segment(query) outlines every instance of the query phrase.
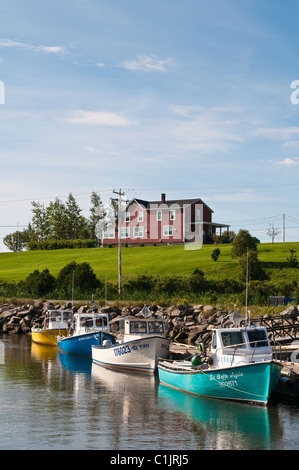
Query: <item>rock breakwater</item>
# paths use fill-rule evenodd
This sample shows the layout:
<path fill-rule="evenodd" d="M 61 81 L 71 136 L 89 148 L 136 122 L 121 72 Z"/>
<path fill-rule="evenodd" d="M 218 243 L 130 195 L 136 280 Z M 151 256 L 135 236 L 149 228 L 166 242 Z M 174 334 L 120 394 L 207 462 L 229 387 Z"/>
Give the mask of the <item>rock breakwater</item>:
<path fill-rule="evenodd" d="M 233 325 L 229 315 L 234 312 L 224 309 L 220 309 L 213 305 L 196 305 L 192 306 L 178 305 L 174 305 L 167 308 L 156 305 L 151 305 L 150 312 L 158 317 L 165 317 L 168 321 L 168 336 L 173 342 L 195 345 L 199 343 L 204 343 L 208 348 L 211 337 L 211 331 L 216 327 L 228 327 Z M 47 310 L 53 309 L 62 310 L 68 310 L 72 309 L 72 305 L 69 301 L 63 304 L 56 304 L 49 302 L 40 302 L 36 301 L 32 304 L 28 304 L 19 306 L 12 304 L 4 304 L 0 305 L 0 332 L 6 334 L 30 334 L 33 326 L 42 326 Z M 92 309 L 87 305 L 73 308 L 74 312 L 89 312 L 108 313 L 111 322 L 111 328 L 114 333 L 117 333 L 118 327 L 118 319 L 128 315 L 141 316 L 142 307 L 130 307 L 106 306 L 102 307 L 98 306 Z M 280 316 L 287 315 L 292 315 L 298 322 L 299 318 L 299 312 L 296 307 L 292 306 L 279 314 Z"/>

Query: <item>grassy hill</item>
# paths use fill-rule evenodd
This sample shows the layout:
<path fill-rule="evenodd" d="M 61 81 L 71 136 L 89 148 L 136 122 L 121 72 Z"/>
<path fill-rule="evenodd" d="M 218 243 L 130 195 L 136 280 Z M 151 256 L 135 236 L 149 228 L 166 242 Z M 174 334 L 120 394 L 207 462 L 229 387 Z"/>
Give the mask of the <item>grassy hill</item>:
<path fill-rule="evenodd" d="M 159 246 L 122 248 L 122 265 L 124 278 L 131 275 L 144 273 L 165 275 L 170 274 L 190 274 L 197 268 L 203 271 L 207 279 L 236 279 L 238 270 L 237 260 L 233 260 L 230 255 L 231 245 L 219 245 L 221 253 L 217 262 L 212 260 L 211 253 L 215 249 L 215 245 L 205 245 L 198 251 L 185 250 L 183 246 Z M 49 269 L 50 273 L 56 276 L 63 267 L 72 261 L 79 263 L 88 262 L 99 279 L 117 280 L 118 274 L 118 248 L 89 248 L 85 249 L 42 251 L 32 251 L 16 253 L 0 253 L 0 280 L 9 282 L 22 280 L 35 270 Z M 299 281 L 299 269 L 289 267 L 287 260 L 291 249 L 296 251 L 299 259 L 299 242 L 294 243 L 270 243 L 258 245 L 259 258 L 271 279 L 279 280 Z"/>

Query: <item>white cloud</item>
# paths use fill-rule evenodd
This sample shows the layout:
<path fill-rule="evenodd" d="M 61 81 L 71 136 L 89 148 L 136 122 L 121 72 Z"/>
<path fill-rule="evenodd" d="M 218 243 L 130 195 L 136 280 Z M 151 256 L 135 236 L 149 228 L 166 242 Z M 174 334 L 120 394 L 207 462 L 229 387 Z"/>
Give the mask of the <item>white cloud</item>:
<path fill-rule="evenodd" d="M 121 114 L 111 112 L 91 111 L 78 110 L 74 112 L 74 114 L 66 119 L 70 122 L 76 124 L 88 125 L 97 126 L 122 127 L 126 127 L 131 126 L 135 124 L 133 121 L 126 117 Z"/>
<path fill-rule="evenodd" d="M 253 134 L 258 136 L 281 140 L 287 140 L 295 136 L 299 135 L 299 127 L 290 127 L 286 128 L 259 128 L 254 131 Z"/>
<path fill-rule="evenodd" d="M 123 61 L 121 64 L 122 67 L 128 70 L 136 72 L 144 72 L 148 73 L 153 72 L 160 72 L 164 73 L 168 71 L 168 66 L 172 63 L 172 59 L 160 59 L 154 55 L 137 55 L 136 60 L 131 60 Z"/>
<path fill-rule="evenodd" d="M 0 39 L 0 48 L 18 48 L 25 49 L 48 54 L 64 54 L 66 53 L 66 49 L 60 46 L 37 46 L 8 39 L 4 38 Z"/>
<path fill-rule="evenodd" d="M 170 108 L 176 115 L 183 119 L 177 121 L 174 125 L 176 139 L 181 141 L 181 146 L 190 149 L 197 149 L 206 152 L 226 152 L 230 149 L 232 145 L 242 141 L 244 132 L 240 127 L 242 123 L 241 119 L 236 119 L 234 114 L 240 110 L 228 108 L 219 108 L 215 107 L 207 108 L 202 108 L 190 106 L 171 106 Z"/>
<path fill-rule="evenodd" d="M 276 163 L 283 165 L 291 166 L 292 165 L 299 165 L 299 158 L 291 158 L 287 157 L 282 160 L 283 161 L 279 161 Z"/>

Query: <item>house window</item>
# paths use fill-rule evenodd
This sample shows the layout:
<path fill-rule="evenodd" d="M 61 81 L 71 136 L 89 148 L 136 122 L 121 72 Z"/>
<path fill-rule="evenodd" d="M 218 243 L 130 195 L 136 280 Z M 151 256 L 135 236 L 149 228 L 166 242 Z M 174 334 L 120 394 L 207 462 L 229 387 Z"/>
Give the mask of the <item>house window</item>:
<path fill-rule="evenodd" d="M 115 227 L 111 227 L 107 226 L 109 227 L 105 227 L 103 233 L 103 238 L 111 238 L 111 239 L 115 238 Z"/>
<path fill-rule="evenodd" d="M 130 238 L 130 227 L 122 227 L 121 230 L 121 238 Z"/>
<path fill-rule="evenodd" d="M 200 221 L 201 219 L 201 212 L 198 208 L 196 211 L 196 220 Z"/>
<path fill-rule="evenodd" d="M 144 227 L 134 227 L 134 237 L 137 238 L 143 238 L 144 236 Z"/>
<path fill-rule="evenodd" d="M 143 211 L 139 211 L 138 214 L 138 222 L 143 222 L 144 218 L 144 216 Z"/>
<path fill-rule="evenodd" d="M 172 225 L 170 226 L 167 225 L 163 226 L 163 236 L 167 237 L 169 236 L 173 236 L 173 227 Z"/>
<path fill-rule="evenodd" d="M 170 210 L 170 220 L 175 220 L 175 216 L 176 214 L 175 210 Z"/>
<path fill-rule="evenodd" d="M 162 219 L 162 210 L 157 210 L 156 215 L 156 219 L 157 221 L 161 221 Z"/>
<path fill-rule="evenodd" d="M 131 217 L 131 213 L 130 212 L 126 212 L 125 216 L 125 220 L 126 222 L 130 222 Z"/>

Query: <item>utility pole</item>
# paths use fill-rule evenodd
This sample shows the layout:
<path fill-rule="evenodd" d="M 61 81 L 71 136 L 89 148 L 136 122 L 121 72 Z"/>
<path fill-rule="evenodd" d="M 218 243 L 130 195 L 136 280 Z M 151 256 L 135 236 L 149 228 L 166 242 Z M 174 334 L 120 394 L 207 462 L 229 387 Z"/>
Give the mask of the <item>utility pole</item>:
<path fill-rule="evenodd" d="M 118 289 L 119 297 L 121 297 L 122 291 L 122 275 L 121 254 L 121 205 L 122 201 L 121 198 L 124 194 L 121 190 L 117 191 L 113 190 L 113 193 L 118 195 L 118 215 L 117 213 L 118 221 L 118 276 L 119 284 Z"/>
<path fill-rule="evenodd" d="M 283 244 L 285 241 L 285 214 L 283 214 Z"/>

